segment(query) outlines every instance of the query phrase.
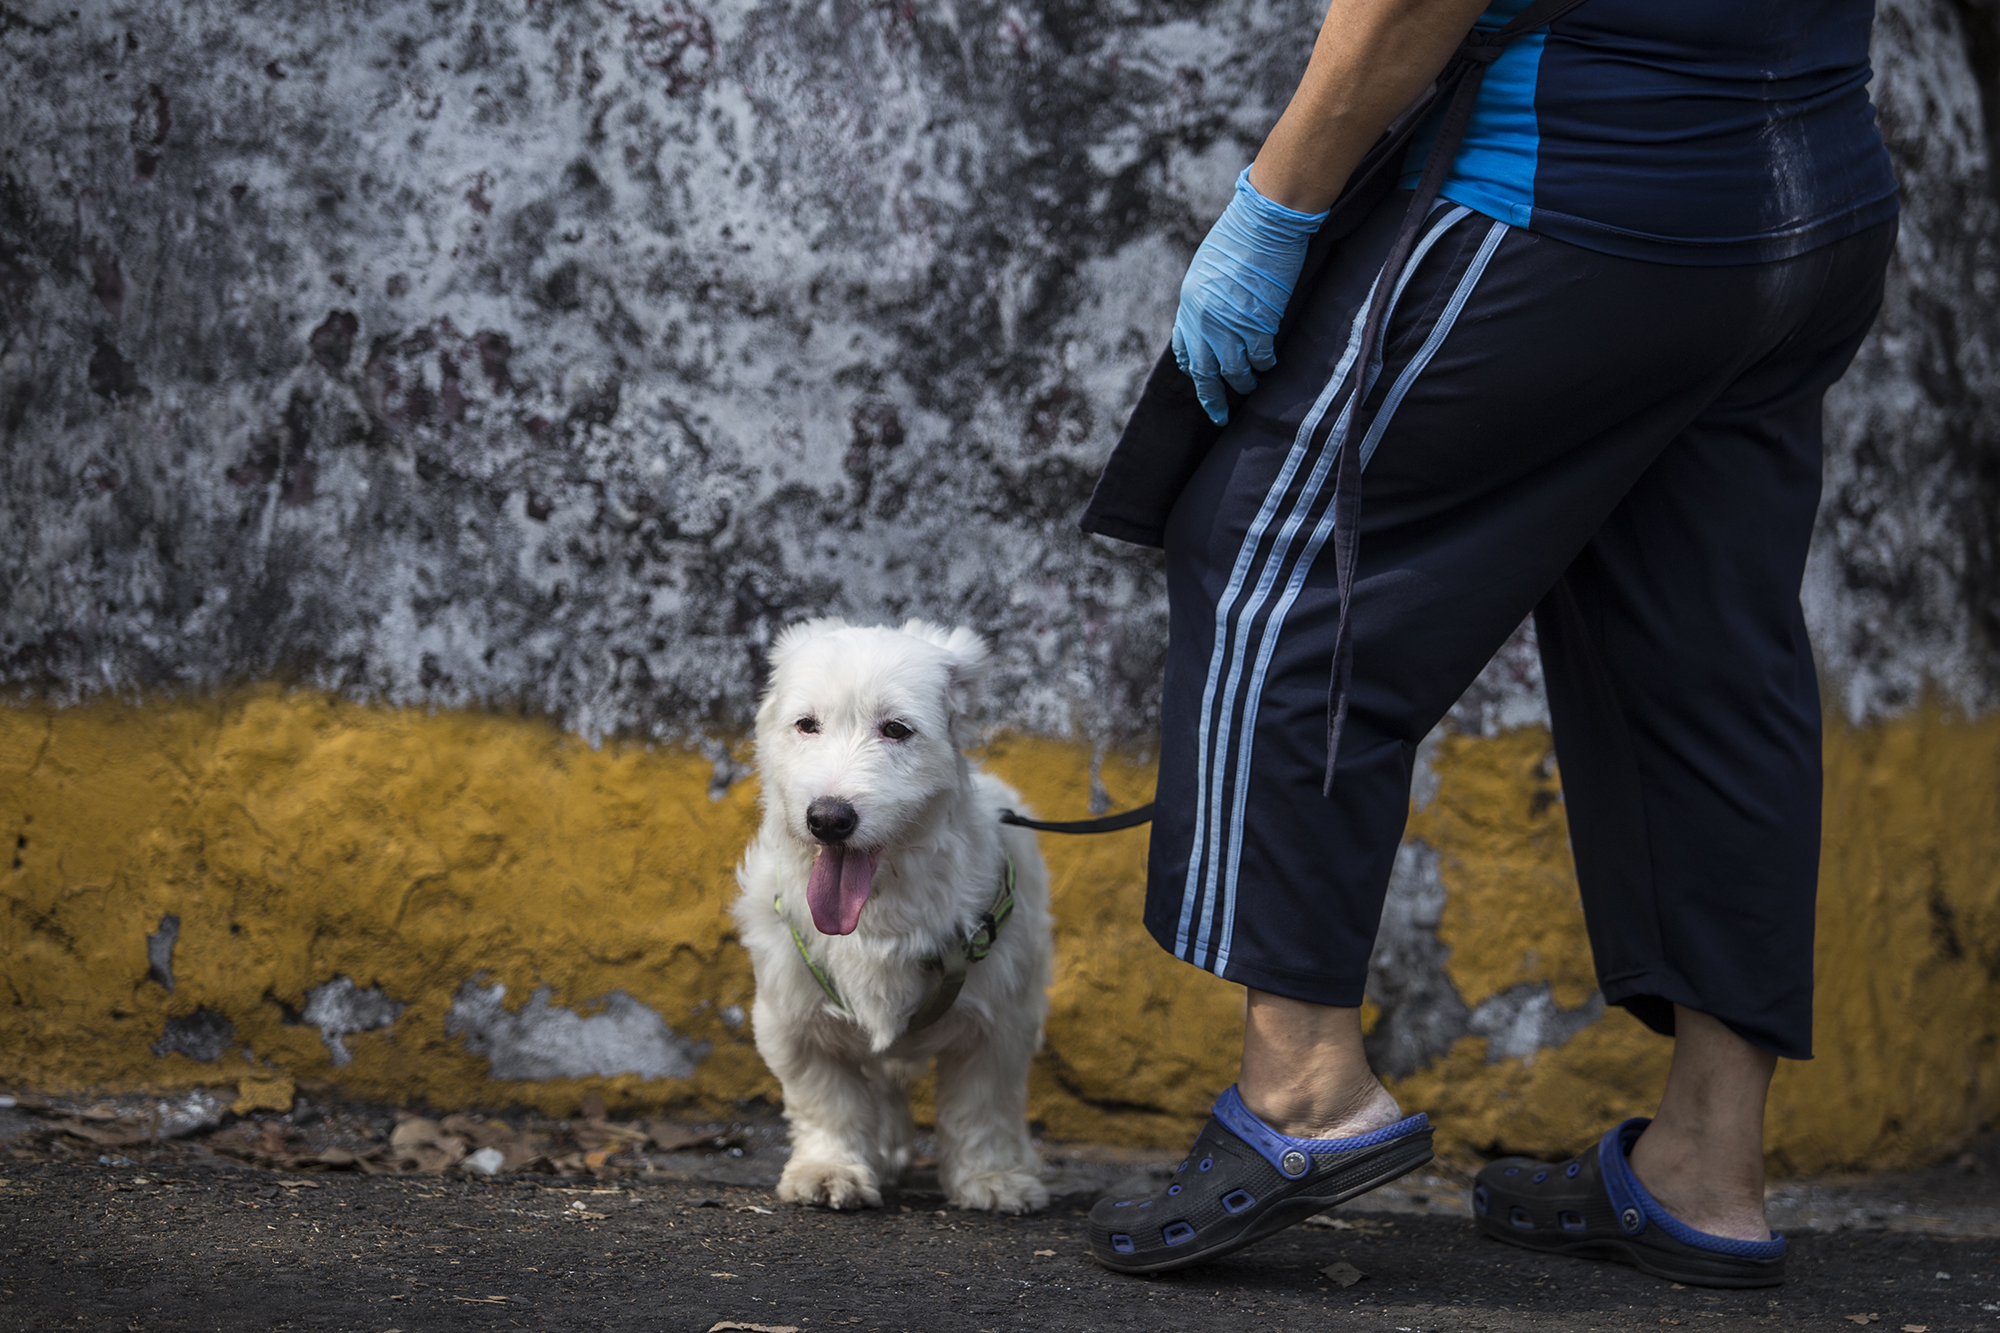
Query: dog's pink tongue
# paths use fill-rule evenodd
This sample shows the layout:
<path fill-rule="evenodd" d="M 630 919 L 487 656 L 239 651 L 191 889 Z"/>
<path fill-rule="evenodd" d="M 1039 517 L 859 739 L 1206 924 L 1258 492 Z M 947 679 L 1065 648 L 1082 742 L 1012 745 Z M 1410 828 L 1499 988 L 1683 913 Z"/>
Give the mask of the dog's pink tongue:
<path fill-rule="evenodd" d="M 871 853 L 850 850 L 842 844 L 822 846 L 811 870 L 806 892 L 810 911 L 816 928 L 826 935 L 848 935 L 856 929 L 860 913 L 870 894 L 875 858 Z"/>

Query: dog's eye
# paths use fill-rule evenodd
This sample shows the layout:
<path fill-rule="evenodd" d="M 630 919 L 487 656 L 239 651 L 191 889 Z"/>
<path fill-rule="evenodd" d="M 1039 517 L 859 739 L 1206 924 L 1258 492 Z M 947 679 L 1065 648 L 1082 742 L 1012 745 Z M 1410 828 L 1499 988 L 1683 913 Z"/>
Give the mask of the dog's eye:
<path fill-rule="evenodd" d="M 809 716 L 798 718 L 794 727 L 800 732 L 806 734 L 818 734 L 822 728 L 819 719 Z"/>
<path fill-rule="evenodd" d="M 914 735 L 914 730 L 899 720 L 890 720 L 882 724 L 879 730 L 882 736 L 893 741 L 899 741 L 904 740 Z"/>

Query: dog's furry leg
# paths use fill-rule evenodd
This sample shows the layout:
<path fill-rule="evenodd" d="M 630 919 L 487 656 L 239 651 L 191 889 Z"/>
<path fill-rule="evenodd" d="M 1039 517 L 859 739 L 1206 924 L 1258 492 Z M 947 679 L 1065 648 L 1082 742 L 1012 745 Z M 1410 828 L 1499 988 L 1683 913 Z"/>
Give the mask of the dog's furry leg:
<path fill-rule="evenodd" d="M 937 1115 L 940 1179 L 949 1202 L 960 1207 L 1016 1214 L 1037 1210 L 1048 1204 L 1048 1192 L 1039 1178 L 1040 1164 L 1029 1137 L 1026 1119 L 1028 1069 L 1037 1033 L 1017 1028 L 1000 1032 L 987 1031 L 940 1052 L 937 1063 Z"/>
<path fill-rule="evenodd" d="M 785 1115 L 790 1128 L 792 1154 L 778 1184 L 777 1195 L 785 1201 L 843 1209 L 881 1206 L 878 1144 L 879 1071 L 861 1067 L 804 1039 L 769 1040 L 760 1026 L 758 1048 L 782 1085 Z"/>
<path fill-rule="evenodd" d="M 908 1096 L 912 1069 L 900 1061 L 889 1061 L 877 1069 L 871 1083 L 875 1096 L 875 1161 L 883 1185 L 892 1185 L 900 1182 L 913 1157 L 915 1127 Z"/>

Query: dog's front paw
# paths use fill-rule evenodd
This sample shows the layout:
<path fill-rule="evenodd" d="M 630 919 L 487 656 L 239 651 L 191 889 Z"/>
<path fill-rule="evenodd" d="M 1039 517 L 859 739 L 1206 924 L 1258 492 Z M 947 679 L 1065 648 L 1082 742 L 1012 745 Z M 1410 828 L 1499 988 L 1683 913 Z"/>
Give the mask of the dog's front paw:
<path fill-rule="evenodd" d="M 843 1209 L 881 1206 L 882 1200 L 874 1173 L 863 1165 L 825 1161 L 804 1161 L 794 1158 L 783 1171 L 777 1190 L 778 1197 L 789 1202 Z"/>
<path fill-rule="evenodd" d="M 947 1202 L 963 1208 L 1011 1214 L 1020 1214 L 1039 1210 L 1047 1205 L 1049 1198 L 1047 1189 L 1037 1177 L 1026 1172 L 991 1171 L 974 1173 L 958 1183 L 949 1193 Z"/>

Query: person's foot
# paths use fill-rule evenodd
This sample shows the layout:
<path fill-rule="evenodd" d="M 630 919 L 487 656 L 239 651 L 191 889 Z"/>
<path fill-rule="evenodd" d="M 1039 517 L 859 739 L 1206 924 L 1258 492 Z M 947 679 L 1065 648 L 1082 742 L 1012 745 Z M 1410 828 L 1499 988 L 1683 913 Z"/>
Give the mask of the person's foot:
<path fill-rule="evenodd" d="M 1217 1100 L 1213 1115 L 1170 1180 L 1147 1197 L 1104 1196 L 1091 1209 L 1088 1233 L 1092 1253 L 1104 1266 L 1126 1273 L 1158 1273 L 1195 1264 L 1248 1245 L 1413 1170 L 1432 1159 L 1432 1130 L 1421 1113 L 1360 1134 L 1327 1139 L 1279 1133 L 1248 1110 L 1234 1087 Z"/>
<path fill-rule="evenodd" d="M 1662 1210 L 1695 1231 L 1733 1241 L 1765 1242 L 1771 1239 L 1764 1212 L 1763 1126 L 1766 1095 L 1777 1060 L 1716 1017 L 1676 1003 L 1674 1058 L 1658 1113 L 1629 1149 L 1629 1169 Z"/>
<path fill-rule="evenodd" d="M 1635 1117 L 1610 1130 L 1593 1149 L 1566 1163 L 1543 1163 L 1521 1158 L 1504 1158 L 1487 1164 L 1477 1175 L 1472 1198 L 1473 1214 L 1481 1230 L 1496 1240 L 1535 1251 L 1622 1261 L 1670 1281 L 1714 1287 L 1771 1286 L 1783 1281 L 1787 1246 L 1782 1237 L 1725 1234 L 1670 1211 L 1633 1169 L 1634 1147 L 1649 1122 Z"/>
<path fill-rule="evenodd" d="M 1628 1157 L 1631 1170 L 1654 1200 L 1671 1216 L 1698 1232 L 1738 1240 L 1760 1242 L 1771 1240 L 1765 1212 L 1761 1173 L 1756 1180 L 1738 1178 L 1701 1154 L 1699 1145 L 1656 1120 L 1631 1147 Z"/>

